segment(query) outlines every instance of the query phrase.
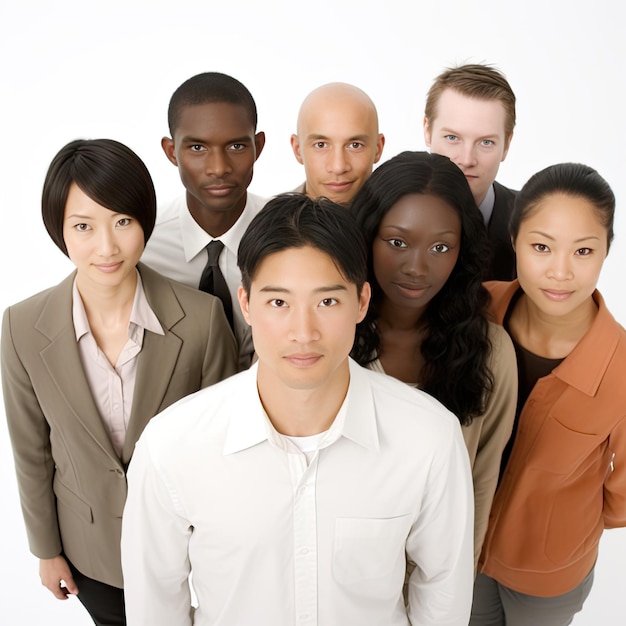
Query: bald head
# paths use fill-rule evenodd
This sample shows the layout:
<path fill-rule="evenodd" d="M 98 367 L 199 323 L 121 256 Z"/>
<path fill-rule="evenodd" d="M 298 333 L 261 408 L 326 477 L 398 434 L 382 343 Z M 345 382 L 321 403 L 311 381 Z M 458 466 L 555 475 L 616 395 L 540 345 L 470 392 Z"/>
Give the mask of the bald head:
<path fill-rule="evenodd" d="M 378 131 L 378 117 L 375 105 L 366 93 L 353 85 L 342 83 L 330 83 L 321 86 L 310 92 L 301 105 L 297 122 L 297 134 L 292 135 L 291 142 L 296 159 L 304 165 L 306 177 L 305 190 L 310 198 L 325 196 L 338 203 L 348 204 L 370 174 L 374 165 L 381 158 L 385 137 Z"/>

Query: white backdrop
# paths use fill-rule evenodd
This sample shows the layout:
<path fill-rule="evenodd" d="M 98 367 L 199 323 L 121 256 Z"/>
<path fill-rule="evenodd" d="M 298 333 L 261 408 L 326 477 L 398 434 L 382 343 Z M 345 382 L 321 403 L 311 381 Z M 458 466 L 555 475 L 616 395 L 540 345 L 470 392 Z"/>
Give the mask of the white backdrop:
<path fill-rule="evenodd" d="M 0 41 L 2 148 L 0 152 L 1 266 L 0 309 L 60 281 L 72 267 L 49 239 L 40 218 L 40 191 L 48 164 L 60 147 L 76 137 L 110 137 L 126 143 L 142 157 L 150 169 L 161 202 L 182 192 L 177 172 L 161 152 L 160 139 L 167 131 L 166 111 L 170 95 L 183 80 L 201 71 L 221 71 L 237 77 L 251 90 L 259 110 L 259 130 L 265 130 L 268 142 L 257 165 L 250 191 L 266 196 L 293 188 L 303 180 L 303 170 L 292 155 L 289 143 L 300 102 L 312 88 L 333 80 L 347 81 L 364 89 L 378 105 L 381 130 L 387 138 L 383 161 L 404 149 L 425 149 L 421 128 L 424 96 L 433 78 L 446 66 L 466 62 L 490 62 L 505 72 L 518 98 L 518 121 L 510 153 L 497 178 L 507 186 L 519 188 L 532 173 L 554 162 L 579 161 L 597 168 L 614 188 L 618 201 L 616 237 L 599 285 L 617 320 L 626 325 L 626 302 L 621 271 L 626 265 L 626 183 L 624 167 L 626 83 L 623 66 L 626 50 L 617 3 L 612 0 L 531 0 L 511 6 L 502 0 L 429 2 L 353 0 L 211 2 L 207 0 L 116 0 L 86 2 L 75 0 L 2 0 L 0 7 Z M 0 483 L 4 496 L 1 542 L 0 624 L 86 625 L 90 623 L 75 598 L 61 603 L 39 584 L 36 560 L 29 554 L 21 519 L 4 416 L 0 420 Z M 626 615 L 625 575 L 622 566 L 626 559 L 626 530 L 605 532 L 593 592 L 575 626 L 622 623 Z"/>

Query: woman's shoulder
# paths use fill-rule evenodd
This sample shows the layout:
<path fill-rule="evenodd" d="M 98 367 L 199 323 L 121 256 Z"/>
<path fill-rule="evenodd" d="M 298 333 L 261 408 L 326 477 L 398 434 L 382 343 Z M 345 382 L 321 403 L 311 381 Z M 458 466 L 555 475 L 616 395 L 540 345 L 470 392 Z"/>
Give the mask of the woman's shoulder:
<path fill-rule="evenodd" d="M 65 306 L 71 307 L 71 293 L 75 272 L 73 272 L 60 283 L 32 295 L 7 307 L 5 311 L 5 315 L 11 315 L 16 318 L 29 317 L 33 315 L 37 315 L 47 306 L 50 301 L 53 303 L 59 302 Z"/>
<path fill-rule="evenodd" d="M 488 336 L 491 346 L 489 362 L 489 369 L 496 375 L 504 369 L 516 369 L 517 365 L 517 360 L 514 346 L 511 338 L 506 330 L 499 324 L 490 321 L 488 324 Z"/>

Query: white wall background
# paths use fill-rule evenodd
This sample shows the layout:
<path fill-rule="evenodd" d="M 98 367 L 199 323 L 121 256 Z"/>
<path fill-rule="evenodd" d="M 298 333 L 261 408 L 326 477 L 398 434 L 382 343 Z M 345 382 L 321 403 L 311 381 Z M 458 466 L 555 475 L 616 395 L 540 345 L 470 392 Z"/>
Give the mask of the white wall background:
<path fill-rule="evenodd" d="M 117 0 L 83 2 L 76 0 L 2 0 L 0 7 L 0 118 L 2 125 L 0 208 L 2 213 L 0 309 L 60 281 L 72 267 L 48 238 L 40 218 L 40 192 L 47 166 L 60 147 L 76 137 L 110 137 L 126 143 L 144 159 L 152 173 L 161 201 L 182 192 L 177 172 L 161 152 L 160 138 L 167 133 L 166 112 L 170 94 L 184 79 L 203 71 L 222 71 L 238 78 L 251 90 L 259 110 L 259 130 L 265 130 L 268 139 L 250 190 L 265 196 L 294 188 L 304 178 L 288 144 L 301 100 L 314 87 L 334 79 L 354 83 L 369 93 L 378 106 L 381 128 L 387 138 L 383 161 L 404 149 L 424 149 L 421 125 L 425 94 L 433 78 L 446 66 L 466 62 L 491 62 L 505 72 L 518 97 L 518 123 L 508 159 L 501 167 L 499 181 L 517 189 L 537 170 L 559 161 L 580 161 L 595 167 L 612 184 L 618 199 L 616 237 L 599 285 L 617 320 L 626 325 L 623 270 L 626 265 L 626 225 L 625 130 L 626 84 L 623 65 L 626 49 L 619 4 L 611 0 L 530 0 L 513 4 L 500 0 L 431 2 L 352 0 L 281 1 Z M 0 483 L 4 496 L 0 550 L 0 625 L 84 625 L 91 623 L 75 598 L 61 603 L 39 584 L 36 560 L 29 554 L 23 529 L 5 422 L 0 418 Z M 593 592 L 575 626 L 623 623 L 626 616 L 626 530 L 605 532 Z"/>

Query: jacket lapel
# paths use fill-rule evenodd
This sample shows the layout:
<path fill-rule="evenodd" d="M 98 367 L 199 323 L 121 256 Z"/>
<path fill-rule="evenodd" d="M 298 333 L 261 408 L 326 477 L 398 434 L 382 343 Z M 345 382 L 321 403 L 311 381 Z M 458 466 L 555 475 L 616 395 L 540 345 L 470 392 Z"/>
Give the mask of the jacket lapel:
<path fill-rule="evenodd" d="M 51 292 L 34 327 L 51 341 L 40 353 L 51 379 L 68 407 L 70 413 L 85 429 L 108 455 L 119 461 L 95 404 L 84 371 L 78 349 L 72 317 L 72 289 L 75 273 L 73 273 Z"/>
<path fill-rule="evenodd" d="M 160 411 L 182 346 L 182 339 L 170 330 L 186 315 L 167 280 L 140 262 L 138 266 L 147 300 L 163 327 L 164 335 L 160 335 L 147 331 L 144 336 L 142 349 L 138 356 L 137 373 L 131 415 L 127 430 L 122 461 L 127 462 L 132 454 L 136 442 L 149 420 Z"/>

